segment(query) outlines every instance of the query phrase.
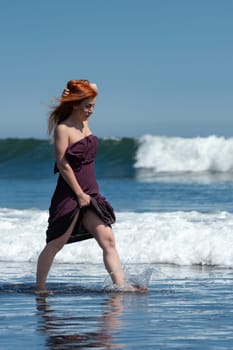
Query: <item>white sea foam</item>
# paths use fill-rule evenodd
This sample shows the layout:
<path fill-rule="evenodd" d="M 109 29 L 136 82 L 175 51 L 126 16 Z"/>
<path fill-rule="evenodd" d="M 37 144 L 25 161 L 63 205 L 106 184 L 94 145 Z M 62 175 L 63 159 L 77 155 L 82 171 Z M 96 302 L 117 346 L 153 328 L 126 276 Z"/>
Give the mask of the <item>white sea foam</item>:
<path fill-rule="evenodd" d="M 117 214 L 117 223 L 114 225 L 114 229 L 119 251 L 123 262 L 132 263 L 168 263 L 182 265 L 200 264 L 205 265 L 216 265 L 226 267 L 233 267 L 233 245 L 232 241 L 233 221 L 233 214 L 226 212 L 204 214 L 197 212 L 142 213 L 126 212 Z M 47 212 L 36 210 L 22 210 L 0 209 L 0 261 L 35 261 L 45 242 L 45 232 L 47 224 Z M 83 242 L 65 246 L 56 258 L 57 262 L 70 263 L 102 263 L 102 253 L 94 240 Z"/>
<path fill-rule="evenodd" d="M 233 172 L 233 138 L 218 137 L 214 135 L 207 137 L 186 138 L 145 135 L 139 139 L 139 147 L 137 151 L 134 167 L 138 169 L 146 169 L 150 170 L 152 175 L 163 172 L 212 172 Z"/>

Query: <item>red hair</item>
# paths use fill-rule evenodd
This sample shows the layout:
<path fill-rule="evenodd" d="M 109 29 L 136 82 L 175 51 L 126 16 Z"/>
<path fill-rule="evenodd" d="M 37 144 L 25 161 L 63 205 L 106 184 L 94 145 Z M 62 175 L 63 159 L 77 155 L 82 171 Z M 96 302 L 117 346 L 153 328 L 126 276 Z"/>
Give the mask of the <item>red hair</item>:
<path fill-rule="evenodd" d="M 87 98 L 93 98 L 98 95 L 97 90 L 93 88 L 88 80 L 69 80 L 66 87 L 69 91 L 68 95 L 58 98 L 59 105 L 55 106 L 49 116 L 48 125 L 48 131 L 50 135 L 57 125 L 69 117 L 73 109 L 73 106 L 78 104 Z"/>

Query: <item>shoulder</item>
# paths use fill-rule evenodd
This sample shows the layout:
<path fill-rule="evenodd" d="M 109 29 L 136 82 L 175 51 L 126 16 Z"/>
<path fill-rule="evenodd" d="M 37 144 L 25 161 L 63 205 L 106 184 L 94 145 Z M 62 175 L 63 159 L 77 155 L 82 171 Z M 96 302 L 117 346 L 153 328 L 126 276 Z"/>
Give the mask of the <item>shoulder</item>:
<path fill-rule="evenodd" d="M 63 135 L 68 134 L 69 130 L 69 128 L 65 123 L 61 123 L 57 125 L 54 131 L 55 137 L 58 135 L 59 137 L 59 135 Z"/>
<path fill-rule="evenodd" d="M 57 143 L 61 143 L 61 142 L 67 145 L 68 144 L 69 136 L 69 127 L 64 123 L 62 123 L 57 125 L 54 131 L 54 138 L 55 144 Z"/>
<path fill-rule="evenodd" d="M 56 127 L 55 130 L 62 131 L 64 131 L 68 129 L 69 127 L 69 125 L 67 123 L 63 122 L 59 123 Z"/>

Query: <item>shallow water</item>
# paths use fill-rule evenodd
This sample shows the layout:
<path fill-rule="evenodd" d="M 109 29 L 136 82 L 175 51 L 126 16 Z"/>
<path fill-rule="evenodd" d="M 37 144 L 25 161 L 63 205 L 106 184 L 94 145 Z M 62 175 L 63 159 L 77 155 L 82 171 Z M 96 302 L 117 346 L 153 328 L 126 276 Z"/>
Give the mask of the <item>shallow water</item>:
<path fill-rule="evenodd" d="M 231 349 L 233 344 L 233 298 L 232 294 L 233 280 L 233 270 L 210 267 L 193 266 L 189 267 L 170 265 L 154 265 L 149 267 L 154 269 L 147 293 L 126 293 L 106 292 L 103 287 L 106 282 L 106 274 L 102 265 L 89 265 L 55 264 L 49 277 L 48 287 L 54 291 L 53 295 L 42 297 L 33 294 L 35 265 L 27 263 L 0 263 L 0 270 L 3 277 L 0 287 L 0 330 L 1 338 L 0 349 L 36 349 L 40 350 L 53 349 L 123 349 Z M 131 266 L 131 271 L 143 270 L 149 266 Z M 4 273 L 8 276 L 4 281 Z"/>

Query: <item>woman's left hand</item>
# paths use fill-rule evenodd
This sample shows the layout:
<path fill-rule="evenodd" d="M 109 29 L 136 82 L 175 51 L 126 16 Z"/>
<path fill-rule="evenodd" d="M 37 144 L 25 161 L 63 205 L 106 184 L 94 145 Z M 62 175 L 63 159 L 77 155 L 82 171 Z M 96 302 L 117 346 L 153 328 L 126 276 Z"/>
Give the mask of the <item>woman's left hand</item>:
<path fill-rule="evenodd" d="M 70 94 L 70 90 L 66 88 L 65 88 L 62 93 L 62 97 L 65 97 L 69 95 Z"/>

